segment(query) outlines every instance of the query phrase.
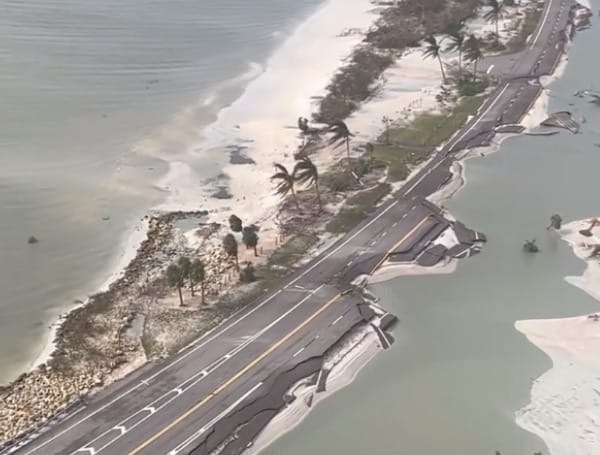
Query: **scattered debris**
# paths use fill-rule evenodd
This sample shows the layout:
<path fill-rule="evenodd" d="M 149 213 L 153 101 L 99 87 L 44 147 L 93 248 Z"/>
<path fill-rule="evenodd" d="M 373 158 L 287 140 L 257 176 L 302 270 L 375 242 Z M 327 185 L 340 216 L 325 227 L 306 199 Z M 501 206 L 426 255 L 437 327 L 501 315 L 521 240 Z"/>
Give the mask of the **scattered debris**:
<path fill-rule="evenodd" d="M 579 124 L 572 118 L 572 114 L 568 111 L 561 111 L 552 114 L 545 120 L 539 125 L 544 126 L 563 128 L 568 130 L 575 134 L 579 131 Z"/>
<path fill-rule="evenodd" d="M 527 252 L 528 253 L 535 253 L 539 252 L 539 248 L 536 243 L 536 242 L 535 238 L 531 240 L 526 240 L 523 246 L 523 251 Z"/>

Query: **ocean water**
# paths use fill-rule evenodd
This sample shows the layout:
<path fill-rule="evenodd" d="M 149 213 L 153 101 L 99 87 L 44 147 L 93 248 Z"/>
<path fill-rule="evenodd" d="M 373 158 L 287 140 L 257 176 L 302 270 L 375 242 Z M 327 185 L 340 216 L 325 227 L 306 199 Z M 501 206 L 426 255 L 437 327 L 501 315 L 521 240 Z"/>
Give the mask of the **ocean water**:
<path fill-rule="evenodd" d="M 137 220 L 150 208 L 165 201 L 169 189 L 157 185 L 180 154 L 197 151 L 200 157 L 194 165 L 194 178 L 201 182 L 214 177 L 229 160 L 221 149 L 206 156 L 198 149 L 201 129 L 215 121 L 220 111 L 240 97 L 248 83 L 262 73 L 267 60 L 293 29 L 319 7 L 323 0 L 145 0 L 108 0 L 100 2 L 85 0 L 4 0 L 0 10 L 0 384 L 10 380 L 29 367 L 42 350 L 48 336 L 48 324 L 77 300 L 83 300 L 104 282 L 124 252 L 124 244 Z M 26 243 L 31 234 L 40 240 L 35 246 Z"/>
<path fill-rule="evenodd" d="M 572 95 L 579 89 L 599 89 L 600 65 L 596 57 L 600 31 L 597 25 L 577 35 L 564 76 L 550 85 L 549 111 L 570 110 L 582 124 L 581 134 L 562 133 L 549 137 L 516 136 L 504 141 L 495 155 L 466 161 L 467 184 L 446 206 L 463 222 L 488 234 L 489 241 L 480 255 L 460 262 L 456 273 L 449 275 L 400 278 L 373 286 L 383 306 L 401 318 L 394 332 L 396 344 L 373 360 L 352 384 L 319 404 L 297 428 L 263 451 L 264 455 L 322 453 L 355 455 L 367 453 L 425 455 L 438 454 L 493 455 L 497 449 L 503 454 L 531 455 L 536 451 L 548 454 L 543 441 L 515 425 L 514 413 L 529 402 L 531 381 L 552 366 L 550 360 L 514 329 L 514 322 L 521 319 L 566 317 L 598 311 L 599 303 L 584 292 L 568 284 L 563 277 L 582 274 L 585 266 L 555 234 L 545 230 L 553 213 L 560 213 L 565 221 L 600 215 L 600 200 L 597 175 L 600 164 L 600 108 Z M 536 238 L 542 251 L 537 255 L 526 255 L 520 250 L 524 239 Z"/>

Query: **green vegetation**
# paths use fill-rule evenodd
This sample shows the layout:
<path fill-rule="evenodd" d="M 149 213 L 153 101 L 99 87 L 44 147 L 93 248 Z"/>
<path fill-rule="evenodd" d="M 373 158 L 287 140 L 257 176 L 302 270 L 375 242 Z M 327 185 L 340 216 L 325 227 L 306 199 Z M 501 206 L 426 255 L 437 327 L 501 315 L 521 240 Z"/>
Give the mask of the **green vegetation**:
<path fill-rule="evenodd" d="M 283 270 L 284 275 L 288 273 L 287 269 L 300 259 L 305 256 L 307 251 L 311 248 L 318 242 L 319 238 L 317 234 L 312 232 L 299 232 L 285 242 L 272 254 L 267 263 L 267 267 L 272 271 L 277 270 Z"/>
<path fill-rule="evenodd" d="M 485 91 L 489 85 L 489 82 L 487 78 L 483 78 L 473 79 L 471 76 L 467 77 L 463 76 L 457 81 L 457 87 L 459 95 L 464 97 L 468 97 L 477 95 Z"/>
<path fill-rule="evenodd" d="M 535 31 L 540 20 L 543 8 L 537 5 L 526 9 L 524 18 L 518 26 L 518 33 L 509 40 L 506 45 L 507 53 L 514 53 L 522 50 L 526 45 L 528 37 Z"/>
<path fill-rule="evenodd" d="M 167 280 L 169 287 L 175 288 L 177 289 L 180 302 L 180 306 L 184 305 L 182 293 L 182 287 L 184 286 L 186 277 L 185 272 L 178 264 L 170 264 L 166 271 Z"/>
<path fill-rule="evenodd" d="M 331 123 L 337 120 L 346 118 L 358 108 L 362 102 L 370 98 L 377 90 L 377 82 L 384 71 L 392 65 L 396 57 L 409 48 L 418 46 L 421 41 L 429 36 L 449 33 L 459 28 L 461 23 L 474 15 L 479 6 L 479 0 L 463 0 L 459 2 L 450 2 L 442 0 L 404 0 L 400 2 L 386 2 L 383 6 L 380 18 L 367 34 L 362 45 L 355 50 L 348 64 L 342 68 L 335 75 L 327 88 L 327 94 L 320 102 L 319 111 L 314 118 L 321 123 Z"/>
<path fill-rule="evenodd" d="M 256 226 L 246 226 L 243 230 L 242 240 L 245 245 L 247 249 L 254 249 L 254 255 L 258 257 L 257 246 L 259 238 L 257 232 Z"/>
<path fill-rule="evenodd" d="M 238 244 L 236 238 L 231 234 L 227 234 L 223 240 L 223 246 L 224 250 L 228 256 L 233 257 L 235 260 L 236 265 L 236 269 L 239 270 L 238 252 Z"/>
<path fill-rule="evenodd" d="M 243 283 L 251 283 L 255 281 L 256 281 L 255 269 L 254 269 L 253 265 L 249 263 L 240 271 L 240 281 Z"/>
<path fill-rule="evenodd" d="M 376 144 L 373 151 L 373 157 L 376 162 L 385 163 L 388 167 L 388 181 L 393 182 L 403 180 L 409 175 L 411 166 L 416 165 L 428 158 L 433 152 L 437 146 L 448 140 L 457 129 L 464 124 L 469 116 L 475 113 L 483 101 L 482 95 L 475 97 L 465 97 L 448 113 L 435 114 L 425 113 L 417 116 L 411 124 L 405 127 L 390 128 L 390 145 Z"/>
<path fill-rule="evenodd" d="M 349 198 L 344 206 L 327 224 L 325 228 L 328 232 L 337 233 L 341 233 L 346 232 L 354 227 L 369 215 L 375 208 L 377 204 L 383 197 L 389 193 L 391 188 L 388 183 L 382 183 L 370 189 L 360 192 Z"/>
<path fill-rule="evenodd" d="M 301 184 L 307 184 L 314 187 L 316 193 L 319 212 L 322 210 L 322 203 L 319 185 L 319 173 L 316 166 L 309 157 L 305 156 L 299 159 L 294 167 L 293 176 L 296 181 Z"/>
<path fill-rule="evenodd" d="M 241 232 L 242 230 L 242 220 L 234 214 L 233 214 L 229 217 L 228 222 L 229 220 L 230 229 L 234 232 Z"/>
<path fill-rule="evenodd" d="M 271 180 L 277 181 L 276 192 L 278 194 L 283 198 L 287 196 L 289 192 L 290 193 L 298 211 L 301 213 L 301 209 L 298 200 L 295 190 L 295 179 L 293 173 L 290 173 L 285 166 L 275 163 L 275 167 L 277 172 L 271 176 Z"/>

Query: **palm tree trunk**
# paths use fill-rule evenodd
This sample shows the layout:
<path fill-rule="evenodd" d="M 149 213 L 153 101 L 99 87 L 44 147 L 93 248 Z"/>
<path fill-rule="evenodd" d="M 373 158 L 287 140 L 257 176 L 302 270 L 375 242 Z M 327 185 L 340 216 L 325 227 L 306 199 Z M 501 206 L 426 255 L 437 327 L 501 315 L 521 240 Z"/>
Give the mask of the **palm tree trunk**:
<path fill-rule="evenodd" d="M 458 56 L 459 60 L 459 73 L 461 72 L 462 68 L 462 45 L 458 50 L 459 54 Z"/>
<path fill-rule="evenodd" d="M 292 196 L 298 211 L 299 212 L 301 213 L 302 211 L 299 204 L 296 193 L 292 185 L 291 190 Z"/>
<path fill-rule="evenodd" d="M 476 77 L 477 68 L 478 60 L 479 59 L 475 59 L 474 63 L 473 74 L 473 81 L 475 81 Z"/>
<path fill-rule="evenodd" d="M 323 211 L 322 210 L 322 203 L 320 191 L 318 183 L 315 183 L 315 186 L 317 197 L 319 212 Z"/>
<path fill-rule="evenodd" d="M 182 293 L 181 288 L 179 285 L 177 288 L 180 302 L 180 306 L 184 306 Z"/>
<path fill-rule="evenodd" d="M 256 244 L 253 249 L 254 249 L 254 253 L 255 257 L 258 257 L 257 248 Z"/>
<path fill-rule="evenodd" d="M 350 159 L 350 141 L 349 137 L 346 137 L 345 141 L 346 143 L 346 145 L 347 157 L 350 164 L 351 157 Z"/>
<path fill-rule="evenodd" d="M 190 285 L 191 295 L 193 298 L 195 294 L 194 293 L 194 284 L 192 280 L 190 278 Z"/>
<path fill-rule="evenodd" d="M 446 83 L 446 78 L 442 60 L 439 54 L 438 55 L 438 59 L 442 76 L 443 82 L 444 83 Z"/>
<path fill-rule="evenodd" d="M 236 269 L 239 273 L 240 268 L 239 267 L 239 263 L 238 254 L 236 253 L 235 255 Z"/>
<path fill-rule="evenodd" d="M 500 17 L 496 16 L 495 21 L 495 25 L 496 37 L 498 41 L 499 39 L 499 18 Z"/>
<path fill-rule="evenodd" d="M 204 280 L 202 280 L 201 283 L 201 304 L 204 305 L 205 303 L 205 291 Z"/>

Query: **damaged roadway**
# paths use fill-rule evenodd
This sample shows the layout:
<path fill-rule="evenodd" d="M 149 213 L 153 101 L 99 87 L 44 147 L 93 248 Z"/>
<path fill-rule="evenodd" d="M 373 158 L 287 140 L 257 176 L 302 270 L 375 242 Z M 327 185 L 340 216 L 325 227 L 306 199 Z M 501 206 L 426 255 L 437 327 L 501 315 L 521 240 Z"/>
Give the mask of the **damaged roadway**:
<path fill-rule="evenodd" d="M 496 89 L 479 111 L 429 163 L 396 194 L 374 211 L 371 217 L 290 277 L 286 283 L 171 358 L 149 364 L 87 399 L 65 417 L 0 451 L 0 455 L 61 454 L 115 455 L 207 453 L 226 444 L 222 454 L 240 453 L 289 399 L 286 392 L 292 384 L 305 377 L 319 374 L 324 354 L 353 329 L 376 315 L 348 286 L 357 276 L 370 273 L 395 252 L 401 252 L 406 260 L 415 259 L 431 248 L 433 233 L 449 222 L 422 199 L 436 192 L 451 176 L 450 167 L 460 151 L 472 147 L 488 145 L 498 127 L 518 123 L 540 92 L 539 76 L 551 73 L 559 60 L 567 38 L 565 31 L 575 3 L 571 0 L 547 0 L 542 16 L 542 21 L 525 50 L 517 55 L 485 60 L 480 67 L 499 81 Z M 374 320 L 387 327 L 393 319 L 391 315 L 377 315 Z M 383 344 L 390 339 L 381 329 L 376 330 Z M 476 235 L 465 231 L 465 237 Z"/>

